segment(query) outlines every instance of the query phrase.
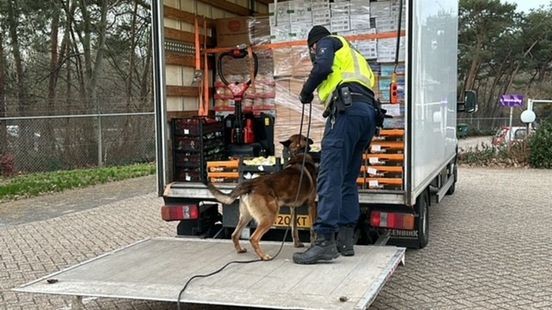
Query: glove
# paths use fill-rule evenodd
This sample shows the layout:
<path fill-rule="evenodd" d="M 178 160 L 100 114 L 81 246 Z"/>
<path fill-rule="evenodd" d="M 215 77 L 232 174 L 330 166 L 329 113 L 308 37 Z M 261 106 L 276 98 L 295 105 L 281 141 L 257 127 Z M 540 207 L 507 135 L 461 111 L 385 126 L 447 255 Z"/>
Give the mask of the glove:
<path fill-rule="evenodd" d="M 304 104 L 309 104 L 313 101 L 314 97 L 315 96 L 311 93 L 306 93 L 302 91 L 301 92 L 299 98 L 301 103 Z"/>

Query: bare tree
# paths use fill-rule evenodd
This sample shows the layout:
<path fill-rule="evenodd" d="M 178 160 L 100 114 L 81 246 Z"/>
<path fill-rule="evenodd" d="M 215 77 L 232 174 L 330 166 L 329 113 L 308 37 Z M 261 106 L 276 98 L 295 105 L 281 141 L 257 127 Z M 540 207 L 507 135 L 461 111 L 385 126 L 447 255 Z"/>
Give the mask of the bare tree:
<path fill-rule="evenodd" d="M 0 31 L 0 117 L 6 117 L 6 107 L 5 103 L 6 91 L 5 72 L 5 68 L 6 62 L 4 53 L 3 32 L 4 31 Z M 7 132 L 5 124 L 7 124 L 3 121 L 0 121 L 0 156 L 6 152 L 7 148 Z"/>
<path fill-rule="evenodd" d="M 18 3 L 14 0 L 7 0 L 7 19 L 11 42 L 11 46 L 16 72 L 17 87 L 18 111 L 22 115 L 27 109 L 28 103 L 26 99 L 27 95 L 27 91 L 25 87 L 24 79 L 23 66 L 19 42 L 18 31 L 18 17 L 16 4 Z"/>
<path fill-rule="evenodd" d="M 95 34 L 98 38 L 96 49 L 96 55 L 94 60 L 92 54 L 92 18 L 90 15 L 88 0 L 79 0 L 79 6 L 82 15 L 84 27 L 83 31 L 84 33 L 81 41 L 83 48 L 85 70 L 84 79 L 85 83 L 86 95 L 88 102 L 93 105 L 97 104 L 97 90 L 98 78 L 103 66 L 105 51 L 105 44 L 107 24 L 108 0 L 102 0 L 98 1 L 100 6 L 100 20 L 97 26 Z"/>

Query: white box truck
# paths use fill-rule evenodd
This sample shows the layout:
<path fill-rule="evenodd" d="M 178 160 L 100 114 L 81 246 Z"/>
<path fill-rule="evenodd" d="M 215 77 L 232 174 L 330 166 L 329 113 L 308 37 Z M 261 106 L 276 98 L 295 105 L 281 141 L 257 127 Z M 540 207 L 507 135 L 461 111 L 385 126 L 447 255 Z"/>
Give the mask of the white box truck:
<path fill-rule="evenodd" d="M 402 32 L 367 28 L 363 36 L 360 29 L 342 33 L 356 45 L 378 40 L 378 58 L 391 61 L 395 56 L 398 35 L 400 37 L 398 58 L 400 103 L 384 105 L 399 118 L 390 123 L 392 128 L 384 128 L 367 153 L 359 181 L 359 195 L 362 211 L 362 215 L 358 225 L 359 242 L 372 243 L 382 235 L 389 234 L 390 242 L 414 248 L 423 248 L 429 241 L 428 208 L 431 204 L 441 201 L 445 195 L 454 193 L 457 177 L 457 159 L 458 145 L 456 133 L 457 111 L 474 111 L 476 107 L 474 92 L 467 92 L 467 100 L 457 101 L 457 23 L 458 1 L 403 1 L 401 10 L 399 1 L 380 1 L 376 2 L 358 1 L 349 11 L 353 17 L 354 8 L 363 12 L 370 11 L 378 26 L 379 20 L 394 21 L 395 30 L 400 19 Z M 170 97 L 167 88 L 175 82 L 191 81 L 193 70 L 177 71 L 184 76 L 178 81 L 171 77 L 175 68 L 167 65 L 162 30 L 167 24 L 160 25 L 156 45 L 156 92 L 155 96 L 158 140 L 158 187 L 165 200 L 165 212 L 167 220 L 181 220 L 178 230 L 179 235 L 211 236 L 220 230 L 212 226 L 220 222 L 216 204 L 209 203 L 213 198 L 203 183 L 177 179 L 174 166 L 175 157 L 172 149 L 174 134 L 170 125 L 174 100 L 190 100 Z M 388 104 L 388 86 L 395 64 L 376 61 L 369 63 L 377 70 L 380 99 Z M 223 208 L 221 225 L 231 230 L 237 223 L 237 206 Z M 274 67 L 278 66 L 276 53 L 287 45 L 280 43 L 264 44 L 274 50 Z M 264 1 L 271 4 L 271 9 L 279 13 L 278 6 L 292 7 L 294 2 Z M 276 104 L 283 103 L 278 98 L 293 99 L 293 93 L 282 94 L 281 88 L 276 90 Z M 275 21 L 270 21 L 270 32 L 285 26 L 288 21 L 282 18 L 279 25 L 274 26 Z M 224 190 L 231 190 L 237 183 L 224 183 L 217 185 Z M 275 225 L 289 223 L 289 218 L 282 213 Z M 276 135 L 282 135 L 278 131 L 286 130 L 288 135 L 297 133 L 286 128 L 276 126 Z M 293 47 L 306 47 L 304 41 L 295 41 Z M 293 63 L 294 53 L 284 60 Z M 276 113 L 276 124 L 283 117 Z M 196 103 L 190 105 L 194 111 L 198 109 Z M 312 223 L 307 221 L 303 217 L 300 223 Z M 275 76 L 281 70 L 274 68 Z M 173 39 L 169 39 L 170 44 L 175 44 Z"/>
<path fill-rule="evenodd" d="M 457 156 L 456 119 L 459 104 L 457 100 L 457 40 L 458 0 L 412 0 L 396 1 L 386 6 L 382 0 L 370 12 L 370 1 L 355 1 L 350 10 L 350 16 L 366 16 L 368 12 L 377 18 L 384 17 L 378 23 L 390 28 L 389 16 L 403 4 L 401 37 L 404 57 L 402 77 L 403 93 L 398 107 L 403 107 L 401 128 L 384 129 L 365 156 L 366 163 L 359 177 L 359 193 L 363 216 L 359 222 L 360 242 L 377 244 L 356 246 L 354 257 L 340 258 L 330 264 L 307 266 L 293 264 L 290 258 L 295 249 L 288 243 L 274 261 L 234 265 L 210 278 L 194 280 L 180 298 L 181 302 L 207 304 L 284 309 L 364 309 L 371 304 L 404 257 L 406 249 L 383 244 L 389 239 L 416 248 L 425 247 L 429 238 L 428 207 L 454 191 L 457 178 Z M 218 18 L 272 11 L 292 14 L 289 8 L 308 1 L 289 1 L 166 0 L 152 2 L 152 38 L 154 53 L 154 78 L 157 143 L 157 169 L 159 194 L 164 198 L 163 217 L 168 220 L 178 220 L 178 238 L 153 238 L 130 245 L 21 286 L 17 291 L 75 296 L 75 309 L 82 305 L 84 296 L 151 300 L 175 302 L 183 286 L 192 276 L 212 272 L 232 260 L 253 259 L 255 254 L 236 254 L 229 240 L 220 240 L 226 229 L 232 229 L 237 215 L 230 206 L 222 207 L 223 216 L 203 182 L 189 182 L 193 178 L 175 181 L 175 134 L 172 119 L 180 119 L 197 114 L 199 93 L 208 94 L 189 84 L 198 74 L 194 49 L 198 48 L 194 35 L 194 17 L 201 15 L 207 27 L 206 37 L 214 38 Z M 362 38 L 373 40 L 394 38 L 393 33 L 378 32 L 371 28 L 364 37 L 354 30 L 346 34 L 352 40 Z M 469 92 L 462 111 L 476 109 L 474 94 Z M 277 252 L 280 243 L 262 240 L 267 253 Z M 317 2 L 317 9 L 331 15 L 330 5 Z M 206 75 L 213 76 L 213 61 L 208 59 Z M 236 184 L 228 183 L 218 186 L 229 191 Z M 289 217 L 282 213 L 280 225 L 289 223 Z M 280 20 L 282 24 L 299 17 L 291 15 Z M 380 56 L 389 59 L 388 43 Z M 231 29 L 240 30 L 240 24 L 230 23 Z M 188 141 L 187 132 L 182 133 L 181 141 Z M 205 147 L 201 144 L 200 155 L 205 156 Z M 276 48 L 287 44 L 279 42 L 270 48 Z M 273 119 L 269 117 L 262 120 L 269 125 Z M 388 178 L 386 173 L 397 174 L 396 178 Z M 286 6 L 287 10 L 277 10 L 278 5 Z M 310 222 L 305 220 L 302 225 L 308 228 Z M 359 12 L 354 12 L 354 7 L 363 7 Z M 371 43 L 370 54 L 376 56 Z M 380 83 L 380 88 L 385 89 L 385 83 Z"/>

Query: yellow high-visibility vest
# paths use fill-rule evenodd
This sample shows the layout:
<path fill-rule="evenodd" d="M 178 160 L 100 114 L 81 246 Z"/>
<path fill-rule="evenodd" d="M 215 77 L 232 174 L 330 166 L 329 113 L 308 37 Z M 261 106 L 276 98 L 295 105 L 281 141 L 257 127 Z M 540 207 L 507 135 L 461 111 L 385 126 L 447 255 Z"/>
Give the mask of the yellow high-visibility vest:
<path fill-rule="evenodd" d="M 317 89 L 320 100 L 326 109 L 331 99 L 331 95 L 339 84 L 349 82 L 356 82 L 370 89 L 373 89 L 375 82 L 374 75 L 368 63 L 362 54 L 352 47 L 346 39 L 340 36 L 331 36 L 339 39 L 343 46 L 335 54 L 332 69 L 333 72 L 319 85 Z"/>

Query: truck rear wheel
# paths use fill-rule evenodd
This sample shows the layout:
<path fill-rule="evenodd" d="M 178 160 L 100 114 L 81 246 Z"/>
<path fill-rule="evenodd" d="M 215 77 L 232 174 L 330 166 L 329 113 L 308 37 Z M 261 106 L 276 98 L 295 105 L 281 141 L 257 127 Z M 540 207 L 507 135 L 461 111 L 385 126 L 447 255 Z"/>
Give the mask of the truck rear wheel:
<path fill-rule="evenodd" d="M 424 248 L 428 244 L 429 240 L 429 226 L 428 197 L 427 192 L 423 192 L 417 199 L 416 204 L 416 211 L 418 215 L 416 219 L 416 223 L 418 235 L 417 241 L 414 248 L 420 249 Z"/>

